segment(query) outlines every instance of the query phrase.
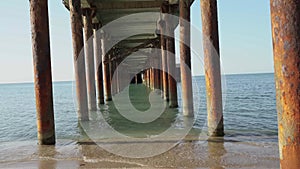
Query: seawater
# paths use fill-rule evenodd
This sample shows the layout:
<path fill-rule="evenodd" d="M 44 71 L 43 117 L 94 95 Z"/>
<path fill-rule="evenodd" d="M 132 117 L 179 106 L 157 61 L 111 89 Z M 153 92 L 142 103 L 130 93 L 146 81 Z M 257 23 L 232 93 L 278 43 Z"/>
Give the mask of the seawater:
<path fill-rule="evenodd" d="M 277 119 L 275 93 L 274 74 L 247 74 L 243 75 L 226 75 L 223 79 L 223 87 L 224 121 L 226 138 L 242 141 L 269 142 L 277 142 Z M 25 141 L 35 141 L 37 137 L 36 126 L 36 115 L 34 89 L 34 84 L 30 83 L 25 83 L 21 84 L 0 84 L 0 142 Z M 77 115 L 74 102 L 75 100 L 75 93 L 73 87 L 73 82 L 55 82 L 53 86 L 56 135 L 57 139 L 68 139 L 76 141 L 84 135 L 77 119 Z M 114 107 L 113 102 L 107 105 L 102 106 L 100 110 L 107 122 L 117 130 L 130 136 L 135 136 L 135 133 L 143 133 L 146 135 L 156 135 L 170 127 L 178 118 L 182 118 L 181 109 L 169 109 L 159 118 L 153 122 L 143 125 L 131 122 L 121 116 Z M 197 112 L 197 117 L 192 130 L 205 130 L 206 122 L 206 107 L 205 78 L 201 76 L 194 77 L 193 84 L 194 96 L 196 101 L 195 112 Z M 130 97 L 133 102 L 139 101 L 136 105 L 137 109 L 143 111 L 150 108 L 150 102 L 145 97 L 150 92 L 144 90 L 144 94 L 141 86 L 130 86 Z M 180 104 L 182 100 L 180 95 L 181 89 L 180 83 L 178 83 L 178 99 Z"/>

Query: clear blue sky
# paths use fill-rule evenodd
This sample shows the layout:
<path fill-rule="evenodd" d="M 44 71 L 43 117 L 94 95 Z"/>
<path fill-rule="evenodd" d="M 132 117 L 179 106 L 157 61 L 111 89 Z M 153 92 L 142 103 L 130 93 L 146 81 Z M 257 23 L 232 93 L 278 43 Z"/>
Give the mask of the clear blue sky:
<path fill-rule="evenodd" d="M 266 72 L 273 72 L 270 14 L 269 4 L 269 0 L 218 0 L 220 42 L 222 63 L 222 68 L 225 74 L 253 73 Z M 0 2 L 1 7 L 0 14 L 1 21 L 0 34 L 1 39 L 0 72 L 0 83 L 23 82 L 33 82 L 32 54 L 31 49 L 31 36 L 29 10 L 29 1 L 10 0 Z M 54 81 L 73 80 L 73 64 L 72 49 L 69 14 L 63 5 L 61 0 L 49 0 L 49 5 L 50 27 L 51 47 L 52 67 L 53 77 Z M 201 24 L 200 5 L 199 0 L 196 0 L 192 7 L 192 24 L 201 29 Z M 193 66 L 196 68 L 198 63 L 196 61 Z"/>

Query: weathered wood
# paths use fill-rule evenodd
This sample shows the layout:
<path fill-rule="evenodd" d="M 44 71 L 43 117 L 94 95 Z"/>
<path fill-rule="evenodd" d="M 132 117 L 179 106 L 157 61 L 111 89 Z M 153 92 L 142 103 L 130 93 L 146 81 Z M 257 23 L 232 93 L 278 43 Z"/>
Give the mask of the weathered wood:
<path fill-rule="evenodd" d="M 42 145 L 51 145 L 55 144 L 55 133 L 54 114 L 53 103 L 52 80 L 50 50 L 49 26 L 48 9 L 48 0 L 30 0 L 30 14 L 32 34 L 32 46 L 33 60 L 35 89 L 37 118 L 38 143 Z"/>
<path fill-rule="evenodd" d="M 83 50 L 84 46 L 83 33 L 82 26 L 83 28 L 82 21 L 82 13 L 81 9 L 80 0 L 69 0 L 70 12 L 71 23 L 72 33 L 73 48 L 74 62 L 75 75 L 76 85 L 76 94 L 77 100 L 78 114 L 78 118 L 81 120 L 88 120 L 89 118 L 88 110 L 87 97 L 86 75 L 85 64 L 84 52 L 80 53 Z"/>

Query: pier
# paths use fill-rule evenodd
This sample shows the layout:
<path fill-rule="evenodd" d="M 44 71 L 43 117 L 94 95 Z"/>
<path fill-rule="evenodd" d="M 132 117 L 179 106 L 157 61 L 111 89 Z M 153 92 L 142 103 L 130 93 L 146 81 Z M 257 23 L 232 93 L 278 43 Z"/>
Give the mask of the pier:
<path fill-rule="evenodd" d="M 133 75 L 133 83 L 142 83 L 152 90 L 161 89 L 161 96 L 170 109 L 175 109 L 179 106 L 178 101 L 178 95 L 176 78 L 172 75 L 176 74 L 174 29 L 178 26 L 180 30 L 180 70 L 182 106 L 182 114 L 187 117 L 193 117 L 196 112 L 194 107 L 191 65 L 191 52 L 190 45 L 191 41 L 190 6 L 194 4 L 192 0 L 142 0 L 138 1 L 120 0 L 63 0 L 63 4 L 70 13 L 70 21 L 72 32 L 73 52 L 76 88 L 76 96 L 78 117 L 78 121 L 89 121 L 89 111 L 96 111 L 98 106 L 112 102 L 113 96 L 119 93 L 125 88 L 124 84 L 128 74 Z M 270 0 L 274 59 L 279 136 L 280 163 L 282 169 L 296 169 L 300 168 L 300 61 L 300 45 L 297 41 L 300 37 L 300 5 L 297 0 Z M 32 44 L 36 101 L 38 143 L 42 145 L 55 145 L 55 129 L 52 84 L 49 31 L 48 0 L 30 0 L 30 13 L 32 36 Z M 217 0 L 201 0 L 203 43 L 207 101 L 207 120 L 208 136 L 213 137 L 221 137 L 225 135 L 223 117 L 222 88 L 220 65 L 220 56 L 218 16 Z M 158 12 L 161 16 L 156 17 L 149 15 L 134 22 L 127 22 L 120 28 L 115 28 L 112 35 L 102 30 L 105 25 L 122 17 L 143 12 Z M 127 67 L 127 72 L 121 72 L 117 69 L 128 56 L 132 56 L 127 61 L 131 67 Z M 110 48 L 110 44 L 125 34 L 136 34 L 125 39 Z M 140 66 L 148 62 L 147 57 L 151 57 L 149 68 L 144 69 Z M 170 21 L 169 15 L 174 15 L 179 18 L 176 23 Z M 143 31 L 152 33 L 142 34 L 134 33 Z M 140 68 L 140 72 L 135 72 L 136 68 Z M 121 36 L 118 30 L 124 33 Z M 155 49 L 159 49 L 157 53 Z"/>

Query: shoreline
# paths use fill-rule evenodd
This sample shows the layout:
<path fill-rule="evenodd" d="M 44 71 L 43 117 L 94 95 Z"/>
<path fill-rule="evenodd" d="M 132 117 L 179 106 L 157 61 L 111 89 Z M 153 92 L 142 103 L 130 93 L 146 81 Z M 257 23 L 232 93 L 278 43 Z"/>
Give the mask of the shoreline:
<path fill-rule="evenodd" d="M 279 168 L 279 162 L 278 147 L 276 143 L 244 142 L 236 142 L 229 140 L 212 139 L 206 142 L 191 140 L 184 140 L 169 150 L 157 156 L 146 158 L 128 158 L 119 156 L 108 152 L 93 142 L 89 141 L 80 143 L 72 140 L 58 140 L 56 146 L 40 146 L 31 141 L 19 142 L 16 144 L 12 142 L 4 144 L 0 144 L 0 168 L 75 168 L 162 168 L 215 168 L 219 169 L 226 168 Z M 130 147 L 127 152 L 135 150 L 142 152 L 140 148 L 145 146 L 142 144 L 153 145 L 154 150 L 157 146 L 156 143 L 148 143 L 125 143 L 125 145 Z"/>

